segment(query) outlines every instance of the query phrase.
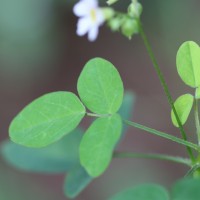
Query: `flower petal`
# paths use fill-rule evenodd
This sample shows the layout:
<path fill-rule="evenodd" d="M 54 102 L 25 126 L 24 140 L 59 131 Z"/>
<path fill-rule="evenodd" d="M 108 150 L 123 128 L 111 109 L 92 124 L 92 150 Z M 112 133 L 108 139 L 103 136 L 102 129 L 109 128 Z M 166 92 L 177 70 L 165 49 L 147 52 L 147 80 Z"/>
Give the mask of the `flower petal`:
<path fill-rule="evenodd" d="M 97 8 L 98 7 L 98 3 L 97 0 L 82 0 L 76 4 L 75 5 L 73 8 L 73 11 L 76 16 L 81 17 L 85 16 L 90 14 L 90 10 L 93 9 Z"/>
<path fill-rule="evenodd" d="M 96 9 L 96 18 L 97 22 L 96 22 L 98 25 L 99 26 L 103 24 L 105 20 L 105 18 L 101 9 Z"/>
<path fill-rule="evenodd" d="M 96 39 L 98 35 L 98 26 L 95 26 L 91 27 L 88 33 L 88 39 L 89 41 L 93 41 L 96 40 Z"/>
<path fill-rule="evenodd" d="M 98 6 L 98 0 L 82 0 L 82 1 L 86 1 L 85 2 L 87 1 L 88 6 L 89 4 L 90 6 L 90 8 L 97 8 Z"/>
<path fill-rule="evenodd" d="M 90 18 L 86 17 L 82 18 L 81 17 L 78 21 L 77 26 L 77 34 L 80 36 L 82 36 L 87 33 L 90 29 L 91 25 Z"/>

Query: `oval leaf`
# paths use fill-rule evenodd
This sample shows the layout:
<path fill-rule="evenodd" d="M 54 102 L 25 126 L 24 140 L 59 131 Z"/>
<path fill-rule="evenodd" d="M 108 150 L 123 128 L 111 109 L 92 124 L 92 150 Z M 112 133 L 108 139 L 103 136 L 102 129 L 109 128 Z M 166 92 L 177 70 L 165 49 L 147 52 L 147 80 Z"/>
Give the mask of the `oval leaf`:
<path fill-rule="evenodd" d="M 120 116 L 116 114 L 110 117 L 96 119 L 88 129 L 84 135 L 81 142 L 80 147 L 80 160 L 82 165 L 86 170 L 92 177 L 96 177 L 103 173 L 108 166 L 111 160 L 113 150 L 120 137 L 122 128 L 122 124 Z"/>
<path fill-rule="evenodd" d="M 191 110 L 193 105 L 194 97 L 192 95 L 188 94 L 185 94 L 183 95 L 178 98 L 177 99 L 174 104 L 176 110 L 182 124 L 184 124 L 186 122 Z M 174 126 L 178 127 L 178 123 L 175 116 L 173 111 L 171 111 L 171 118 L 174 125 Z"/>
<path fill-rule="evenodd" d="M 10 126 L 9 131 L 10 136 L 12 141 L 19 144 L 30 147 L 41 147 L 46 146 L 58 140 L 62 137 L 76 128 L 85 114 L 85 108 L 77 97 L 73 93 L 67 92 L 54 92 L 45 95 L 35 100 L 27 106 L 15 117 Z"/>
<path fill-rule="evenodd" d="M 176 182 L 172 189 L 172 196 L 174 200 L 199 200 L 200 198 L 200 180 L 198 179 L 184 179 L 180 181 Z"/>
<path fill-rule="evenodd" d="M 79 166 L 70 171 L 67 175 L 65 179 L 64 186 L 64 192 L 66 196 L 66 197 L 73 198 L 74 198 L 80 194 L 89 184 L 92 180 L 93 178 L 90 176 L 88 174 L 83 167 L 79 165 Z"/>
<path fill-rule="evenodd" d="M 200 86 L 200 48 L 196 43 L 191 41 L 187 41 L 182 44 L 177 53 L 176 61 L 177 67 L 178 72 L 182 80 L 188 85 L 192 87 L 196 87 Z"/>
<path fill-rule="evenodd" d="M 79 77 L 77 86 L 80 97 L 82 101 L 90 111 L 100 114 L 111 114 L 116 112 L 120 107 L 122 103 L 123 97 L 123 84 L 120 76 L 116 68 L 109 62 L 101 58 L 95 58 L 86 63 Z"/>
<path fill-rule="evenodd" d="M 5 141 L 1 146 L 1 151 L 4 158 L 9 164 L 19 169 L 33 172 L 48 173 L 62 173 L 75 167 L 79 162 L 79 147 L 83 132 L 79 129 L 75 129 L 71 134 L 67 135 L 57 142 L 46 147 L 37 149 L 35 148 L 28 148 L 14 143 L 9 141 Z"/>
<path fill-rule="evenodd" d="M 169 200 L 169 196 L 167 191 L 166 190 L 166 189 L 161 186 L 153 184 L 144 184 L 146 185 L 141 185 L 131 188 L 125 190 L 119 193 L 113 197 L 108 200 Z"/>

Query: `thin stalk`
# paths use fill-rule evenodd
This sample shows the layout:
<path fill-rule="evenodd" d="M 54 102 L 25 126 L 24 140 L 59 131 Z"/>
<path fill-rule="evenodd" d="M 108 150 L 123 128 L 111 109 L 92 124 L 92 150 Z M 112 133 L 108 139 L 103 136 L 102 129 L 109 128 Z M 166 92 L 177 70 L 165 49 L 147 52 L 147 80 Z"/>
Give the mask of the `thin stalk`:
<path fill-rule="evenodd" d="M 198 139 L 198 143 L 200 147 L 200 125 L 199 121 L 198 106 L 198 99 L 195 98 L 194 101 L 194 111 L 195 121 L 196 131 Z"/>
<path fill-rule="evenodd" d="M 186 174 L 185 177 L 188 177 L 193 175 L 194 177 L 194 172 L 197 171 L 200 167 L 200 165 L 198 163 L 193 166 L 192 167 Z"/>
<path fill-rule="evenodd" d="M 185 145 L 183 146 L 189 147 L 200 152 L 200 148 L 199 146 L 195 144 L 184 140 L 176 137 L 172 135 L 156 130 L 142 125 L 131 121 L 125 120 L 123 120 L 126 124 L 134 127 L 145 131 L 152 134 L 162 137 L 177 143 L 180 144 Z"/>
<path fill-rule="evenodd" d="M 171 108 L 173 111 L 179 126 L 179 129 L 181 133 L 182 137 L 185 141 L 187 141 L 187 137 L 181 122 L 174 106 L 172 98 L 165 80 L 163 75 L 158 64 L 151 48 L 151 46 L 144 31 L 141 23 L 139 19 L 138 20 L 140 34 L 142 38 L 148 53 L 153 64 L 153 66 L 158 76 L 165 93 L 165 94 L 167 98 Z M 188 145 L 187 147 L 187 151 L 192 161 L 196 160 L 195 159 L 192 151 L 190 147 Z"/>
<path fill-rule="evenodd" d="M 91 113 L 87 112 L 86 115 L 92 117 L 109 117 L 111 115 L 109 114 L 101 114 Z"/>
<path fill-rule="evenodd" d="M 186 158 L 172 156 L 160 154 L 150 154 L 138 153 L 122 152 L 114 152 L 113 157 L 116 158 L 139 158 L 154 159 L 170 161 L 182 164 L 184 164 L 191 167 L 192 166 L 191 164 L 191 160 Z"/>

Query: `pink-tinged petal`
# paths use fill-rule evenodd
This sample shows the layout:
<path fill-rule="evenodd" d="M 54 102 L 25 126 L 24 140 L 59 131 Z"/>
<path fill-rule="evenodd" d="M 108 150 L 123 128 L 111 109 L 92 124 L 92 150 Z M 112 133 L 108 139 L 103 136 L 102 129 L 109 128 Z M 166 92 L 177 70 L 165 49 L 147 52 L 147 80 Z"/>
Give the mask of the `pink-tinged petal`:
<path fill-rule="evenodd" d="M 97 0 L 82 0 L 76 4 L 75 5 L 73 8 L 73 11 L 76 16 L 81 17 L 88 15 L 89 15 L 91 9 L 95 8 L 99 5 L 98 4 Z"/>
<path fill-rule="evenodd" d="M 89 41 L 93 41 L 96 40 L 96 39 L 98 35 L 98 26 L 95 26 L 91 27 L 88 33 L 88 39 Z"/>
<path fill-rule="evenodd" d="M 84 17 L 85 18 L 81 18 L 78 20 L 77 27 L 77 35 L 82 36 L 86 34 L 89 30 L 91 25 L 90 18 Z"/>

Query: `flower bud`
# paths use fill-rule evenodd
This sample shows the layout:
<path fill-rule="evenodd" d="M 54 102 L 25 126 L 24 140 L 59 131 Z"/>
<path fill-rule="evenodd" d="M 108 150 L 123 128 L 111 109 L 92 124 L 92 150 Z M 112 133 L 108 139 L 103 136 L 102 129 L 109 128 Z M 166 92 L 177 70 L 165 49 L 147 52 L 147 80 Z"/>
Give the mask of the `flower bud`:
<path fill-rule="evenodd" d="M 112 8 L 104 7 L 106 8 L 101 8 L 101 10 L 104 16 L 105 20 L 107 20 L 111 18 L 112 18 L 115 13 L 113 9 Z"/>
<path fill-rule="evenodd" d="M 108 25 L 111 29 L 113 31 L 119 31 L 119 30 L 121 26 L 121 21 L 123 21 L 119 18 L 115 17 L 116 18 L 111 18 L 113 19 L 109 20 Z"/>
<path fill-rule="evenodd" d="M 142 8 L 143 9 L 141 4 L 136 1 L 131 1 L 133 2 L 129 5 L 128 10 L 128 15 L 131 17 L 139 18 L 142 12 Z"/>
<path fill-rule="evenodd" d="M 138 24 L 136 20 L 135 19 L 127 18 L 124 22 L 121 28 L 122 34 L 130 39 L 131 39 L 131 38 L 134 33 L 138 33 Z"/>

